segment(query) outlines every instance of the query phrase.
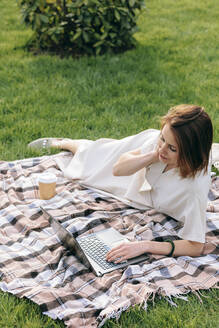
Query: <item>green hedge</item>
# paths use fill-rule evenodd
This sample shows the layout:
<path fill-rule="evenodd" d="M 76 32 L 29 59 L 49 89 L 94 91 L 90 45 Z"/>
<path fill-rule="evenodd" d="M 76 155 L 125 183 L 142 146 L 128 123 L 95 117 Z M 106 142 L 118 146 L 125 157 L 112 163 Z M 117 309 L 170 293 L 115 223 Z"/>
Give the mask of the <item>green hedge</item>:
<path fill-rule="evenodd" d="M 144 6 L 144 0 L 17 0 L 22 10 L 23 19 L 26 24 L 31 26 L 34 32 L 32 43 L 36 47 L 41 49 L 65 52 L 75 54 L 102 54 L 108 51 L 123 51 L 130 48 L 136 43 L 133 34 L 136 30 L 136 26 L 137 15 Z"/>

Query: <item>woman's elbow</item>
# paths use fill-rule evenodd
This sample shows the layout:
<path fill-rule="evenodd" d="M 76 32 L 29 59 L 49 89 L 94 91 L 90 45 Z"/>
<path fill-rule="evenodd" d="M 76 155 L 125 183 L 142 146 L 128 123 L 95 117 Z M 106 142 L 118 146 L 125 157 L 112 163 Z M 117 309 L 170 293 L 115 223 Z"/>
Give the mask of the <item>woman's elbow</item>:
<path fill-rule="evenodd" d="M 115 164 L 113 167 L 112 174 L 115 176 L 129 176 L 133 174 L 134 173 L 129 170 L 130 169 L 125 168 L 122 166 L 118 164 Z"/>
<path fill-rule="evenodd" d="M 115 164 L 113 167 L 113 168 L 112 172 L 114 176 L 120 176 L 121 174 L 120 175 L 120 170 L 118 166 L 118 165 Z"/>

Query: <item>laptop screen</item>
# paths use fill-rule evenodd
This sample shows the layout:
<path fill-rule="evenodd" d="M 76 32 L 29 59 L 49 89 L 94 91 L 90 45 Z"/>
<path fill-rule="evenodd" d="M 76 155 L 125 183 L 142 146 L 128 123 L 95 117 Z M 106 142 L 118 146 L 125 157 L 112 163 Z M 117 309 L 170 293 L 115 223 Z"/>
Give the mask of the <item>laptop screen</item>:
<path fill-rule="evenodd" d="M 40 207 L 42 211 L 48 220 L 52 227 L 55 233 L 58 237 L 65 248 L 71 251 L 73 255 L 77 257 L 86 267 L 90 268 L 91 266 L 84 253 L 80 247 L 78 243 L 71 233 L 65 228 L 62 226 L 60 222 L 59 222 L 49 214 L 46 210 L 41 207 Z"/>

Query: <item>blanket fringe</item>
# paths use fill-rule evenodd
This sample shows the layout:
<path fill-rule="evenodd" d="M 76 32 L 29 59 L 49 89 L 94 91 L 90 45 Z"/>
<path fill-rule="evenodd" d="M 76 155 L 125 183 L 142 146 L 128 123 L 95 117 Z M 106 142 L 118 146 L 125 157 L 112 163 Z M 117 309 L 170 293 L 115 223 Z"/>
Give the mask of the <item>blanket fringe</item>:
<path fill-rule="evenodd" d="M 124 306 L 120 308 L 116 311 L 115 310 L 113 311 L 103 318 L 100 317 L 99 319 L 100 323 L 98 326 L 98 328 L 100 328 L 104 325 L 107 320 L 114 319 L 119 320 L 120 316 L 121 316 L 122 312 L 124 312 L 130 308 L 130 305 L 125 305 L 127 306 Z"/>
<path fill-rule="evenodd" d="M 188 297 L 183 295 L 177 294 L 179 295 L 167 296 L 163 298 L 172 306 L 177 307 L 177 305 L 173 300 L 173 298 L 180 299 L 185 300 L 183 301 L 188 301 Z"/>
<path fill-rule="evenodd" d="M 208 296 L 202 294 L 201 291 L 197 290 L 188 289 L 187 291 L 177 294 L 172 295 L 168 295 L 166 294 L 165 296 L 160 294 L 160 287 L 159 289 L 153 292 L 149 293 L 147 299 L 142 302 L 141 304 L 129 305 L 131 304 L 122 307 L 117 310 L 118 311 L 114 310 L 110 313 L 104 317 L 99 317 L 98 319 L 99 323 L 98 328 L 100 328 L 105 324 L 107 320 L 114 319 L 118 321 L 122 313 L 129 309 L 130 308 L 135 306 L 138 305 L 140 309 L 142 309 L 145 311 L 149 310 L 148 309 L 148 302 L 151 302 L 153 307 L 155 304 L 155 300 L 156 294 L 161 299 L 165 299 L 170 305 L 176 307 L 178 306 L 174 301 L 173 299 L 180 299 L 187 302 L 189 301 L 187 295 L 190 293 L 194 294 L 199 299 L 200 303 L 203 303 L 202 298 L 208 298 Z M 219 287 L 218 285 L 217 285 L 210 287 L 213 288 L 218 289 Z"/>

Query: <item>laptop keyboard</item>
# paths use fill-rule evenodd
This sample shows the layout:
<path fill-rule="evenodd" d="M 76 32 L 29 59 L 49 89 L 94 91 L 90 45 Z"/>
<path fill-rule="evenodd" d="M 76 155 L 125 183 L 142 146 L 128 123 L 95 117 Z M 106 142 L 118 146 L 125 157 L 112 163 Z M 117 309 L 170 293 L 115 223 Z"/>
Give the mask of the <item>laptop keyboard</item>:
<path fill-rule="evenodd" d="M 80 238 L 79 243 L 84 252 L 88 255 L 98 264 L 104 269 L 109 269 L 113 267 L 117 267 L 118 265 L 111 262 L 106 261 L 105 257 L 106 257 L 107 252 L 111 249 L 108 246 L 94 235 L 89 236 L 88 234 L 88 236 Z"/>

